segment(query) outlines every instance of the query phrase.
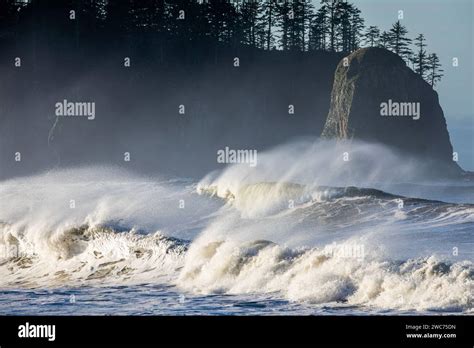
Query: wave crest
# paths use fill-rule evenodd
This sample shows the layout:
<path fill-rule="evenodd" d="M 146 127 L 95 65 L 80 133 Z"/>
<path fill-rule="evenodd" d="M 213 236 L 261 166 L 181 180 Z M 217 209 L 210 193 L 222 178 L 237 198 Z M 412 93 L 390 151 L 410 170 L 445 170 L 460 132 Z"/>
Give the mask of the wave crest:
<path fill-rule="evenodd" d="M 171 278 L 181 264 L 188 247 L 189 242 L 165 236 L 159 232 L 143 235 L 134 230 L 121 232 L 106 226 L 100 226 L 90 227 L 86 225 L 82 225 L 53 234 L 45 241 L 38 244 L 21 236 L 15 237 L 3 229 L 1 235 L 0 246 L 5 252 L 0 262 L 1 287 L 14 287 L 21 286 L 28 287 L 68 285 L 78 284 L 84 281 L 103 283 L 114 283 L 119 280 L 133 283 L 143 281 L 155 281 L 160 277 Z"/>
<path fill-rule="evenodd" d="M 337 254 L 327 248 L 301 250 L 284 248 L 268 241 L 256 241 L 239 244 L 235 242 L 222 241 L 192 247 L 187 256 L 185 265 L 180 275 L 178 283 L 184 289 L 204 294 L 215 293 L 226 293 L 233 294 L 246 293 L 277 292 L 293 301 L 306 301 L 317 304 L 332 302 L 343 302 L 355 305 L 402 309 L 468 311 L 473 309 L 474 264 L 468 261 L 450 264 L 439 261 L 434 257 L 412 259 L 402 262 L 388 261 Z M 337 248 L 348 247 L 340 244 Z"/>

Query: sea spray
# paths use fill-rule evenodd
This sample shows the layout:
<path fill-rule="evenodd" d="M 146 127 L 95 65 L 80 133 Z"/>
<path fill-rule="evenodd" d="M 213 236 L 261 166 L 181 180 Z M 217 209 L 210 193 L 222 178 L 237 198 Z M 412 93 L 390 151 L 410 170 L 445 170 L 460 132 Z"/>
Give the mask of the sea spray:
<path fill-rule="evenodd" d="M 474 209 L 472 205 L 425 200 L 376 189 L 378 181 L 395 183 L 423 176 L 423 169 L 380 146 L 354 143 L 352 152 L 342 143 L 314 142 L 297 142 L 260 154 L 258 169 L 234 165 L 210 174 L 199 183 L 187 180 L 143 177 L 113 168 L 81 168 L 57 171 L 0 182 L 0 193 L 4 202 L 0 211 L 0 246 L 7 251 L 0 263 L 1 288 L 46 288 L 66 286 L 132 286 L 136 284 L 164 284 L 190 296 L 201 294 L 245 294 L 256 297 L 264 294 L 270 298 L 330 306 L 345 304 L 361 308 L 455 311 L 472 312 L 473 274 L 472 231 L 474 224 Z M 281 161 L 282 158 L 292 158 L 291 162 Z"/>

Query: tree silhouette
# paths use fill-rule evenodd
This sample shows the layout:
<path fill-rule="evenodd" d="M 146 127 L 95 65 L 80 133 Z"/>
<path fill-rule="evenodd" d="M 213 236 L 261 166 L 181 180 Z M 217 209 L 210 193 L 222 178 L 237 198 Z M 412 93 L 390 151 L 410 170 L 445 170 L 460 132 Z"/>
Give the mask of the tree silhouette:
<path fill-rule="evenodd" d="M 72 33 L 76 38 L 75 42 L 80 43 L 81 38 L 91 39 L 104 28 L 103 33 L 118 41 L 125 39 L 131 42 L 142 41 L 142 43 L 158 42 L 162 45 L 169 40 L 175 40 L 182 43 L 189 41 L 210 40 L 232 45 L 246 45 L 260 49 L 270 50 L 276 47 L 282 50 L 306 51 L 311 50 L 351 52 L 359 48 L 362 42 L 369 47 L 383 47 L 391 50 L 413 65 L 412 69 L 428 80 L 428 57 L 426 51 L 426 41 L 422 33 L 413 41 L 417 49 L 415 55 L 410 49 L 411 40 L 407 37 L 408 31 L 398 20 L 390 30 L 381 32 L 377 26 L 365 27 L 363 18 L 359 9 L 353 4 L 344 0 L 321 0 L 319 7 L 315 12 L 313 2 L 306 0 L 248 0 L 243 1 L 211 0 L 200 1 L 194 0 L 33 0 L 29 2 L 19 2 L 15 0 L 0 0 L 0 27 L 4 28 L 19 18 L 17 8 L 21 6 L 25 7 L 29 24 L 28 31 L 65 39 Z M 439 61 L 430 56 L 435 65 L 435 77 L 431 69 L 430 81 L 439 82 Z M 40 19 L 52 13 L 57 20 L 44 26 Z M 78 15 L 75 23 L 67 19 L 67 12 L 74 8 Z"/>
<path fill-rule="evenodd" d="M 321 3 L 323 5 L 324 11 L 327 15 L 327 19 L 329 24 L 328 26 L 329 44 L 329 50 L 334 52 L 336 50 L 337 30 L 340 20 L 340 10 L 342 2 L 333 0 L 322 0 Z"/>
<path fill-rule="evenodd" d="M 378 46 L 382 48 L 389 49 L 390 47 L 391 35 L 389 32 L 385 31 L 380 35 L 379 45 Z"/>
<path fill-rule="evenodd" d="M 208 31 L 209 29 L 208 36 L 218 41 L 226 41 L 228 36 L 227 33 L 227 29 L 226 16 L 224 12 L 226 9 L 226 4 L 218 0 L 210 0 L 207 2 L 203 2 L 204 6 L 206 6 L 205 17 L 209 24 Z"/>
<path fill-rule="evenodd" d="M 288 45 L 290 50 L 300 51 L 304 50 L 304 14 L 304 9 L 299 1 L 295 1 L 291 3 L 291 8 L 289 14 L 290 21 L 289 22 L 290 25 L 289 28 Z"/>
<path fill-rule="evenodd" d="M 380 34 L 380 29 L 376 26 L 369 26 L 366 30 L 363 36 L 364 38 L 365 43 L 369 45 L 370 47 L 374 47 L 378 45 L 379 44 Z"/>
<path fill-rule="evenodd" d="M 311 3 L 304 1 L 294 1 L 292 9 L 293 13 L 293 19 L 291 23 L 291 41 L 290 47 L 295 50 L 305 51 L 308 47 L 307 33 L 309 30 L 313 16 L 313 6 Z"/>
<path fill-rule="evenodd" d="M 433 53 L 428 56 L 427 61 L 427 82 L 434 88 L 444 75 L 443 74 L 444 70 L 441 69 L 441 66 L 440 61 L 436 53 Z"/>
<path fill-rule="evenodd" d="M 406 36 L 408 32 L 406 28 L 402 25 L 401 25 L 400 21 L 397 21 L 390 30 L 389 46 L 392 50 L 394 52 L 407 61 L 407 58 L 411 52 L 409 45 L 411 43 L 411 39 L 407 38 Z"/>
<path fill-rule="evenodd" d="M 300 9 L 301 31 L 303 51 L 308 50 L 309 48 L 309 33 L 312 21 L 314 17 L 314 6 L 311 2 L 303 1 L 300 4 Z M 307 38 L 308 35 L 308 40 Z"/>
<path fill-rule="evenodd" d="M 326 50 L 326 40 L 328 33 L 327 11 L 327 7 L 321 7 L 316 13 L 312 22 L 310 29 L 309 46 L 310 50 Z"/>
<path fill-rule="evenodd" d="M 337 7 L 337 18 L 336 35 L 337 45 L 340 51 L 345 52 L 350 52 L 351 50 L 350 46 L 351 34 L 351 11 L 350 4 L 345 2 L 341 2 Z"/>
<path fill-rule="evenodd" d="M 350 52 L 358 48 L 360 44 L 361 32 L 364 27 L 364 21 L 359 10 L 352 4 L 345 1 L 327 0 L 322 0 L 322 6 L 316 14 L 317 21 L 312 27 L 313 35 L 319 36 L 317 32 L 323 27 L 322 24 L 327 23 L 324 27 L 325 35 L 328 35 L 328 47 L 329 51 L 337 51 Z"/>
<path fill-rule="evenodd" d="M 361 11 L 353 5 L 349 3 L 348 11 L 349 9 L 350 25 L 350 30 L 349 49 L 350 53 L 360 47 L 360 43 L 362 36 L 362 32 L 364 28 L 364 20 L 361 15 Z"/>
<path fill-rule="evenodd" d="M 279 28 L 278 33 L 279 31 L 280 35 L 278 42 L 281 48 L 281 49 L 285 51 L 289 49 L 290 36 L 290 32 L 294 16 L 291 7 L 287 1 L 281 3 L 277 3 L 276 15 L 276 22 Z"/>
<path fill-rule="evenodd" d="M 274 0 L 267 0 L 262 2 L 261 6 L 261 10 L 262 14 L 260 20 L 265 29 L 265 49 L 269 50 L 273 47 L 274 41 L 273 32 L 272 32 L 276 22 L 276 16 L 277 8 L 276 4 Z"/>
<path fill-rule="evenodd" d="M 423 34 L 419 34 L 415 39 L 415 46 L 419 49 L 413 57 L 414 71 L 423 77 L 425 76 L 427 64 L 427 53 L 425 49 L 426 45 L 425 42 L 425 38 Z"/>
<path fill-rule="evenodd" d="M 256 39 L 258 35 L 258 32 L 262 29 L 258 22 L 258 15 L 259 7 L 257 2 L 243 2 L 239 8 L 240 19 L 242 30 L 242 43 L 248 45 L 252 46 L 256 46 Z"/>

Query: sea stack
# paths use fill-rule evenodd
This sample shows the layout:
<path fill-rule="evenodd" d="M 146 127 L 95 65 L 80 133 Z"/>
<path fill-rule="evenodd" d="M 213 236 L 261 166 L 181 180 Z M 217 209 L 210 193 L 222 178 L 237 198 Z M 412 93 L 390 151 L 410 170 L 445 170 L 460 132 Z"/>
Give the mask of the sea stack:
<path fill-rule="evenodd" d="M 331 97 L 330 110 L 322 134 L 324 138 L 355 139 L 384 144 L 411 157 L 415 157 L 427 162 L 433 162 L 440 175 L 460 175 L 462 171 L 453 159 L 453 151 L 446 123 L 437 92 L 421 76 L 410 69 L 398 55 L 382 48 L 364 48 L 354 52 L 342 60 L 336 69 Z"/>

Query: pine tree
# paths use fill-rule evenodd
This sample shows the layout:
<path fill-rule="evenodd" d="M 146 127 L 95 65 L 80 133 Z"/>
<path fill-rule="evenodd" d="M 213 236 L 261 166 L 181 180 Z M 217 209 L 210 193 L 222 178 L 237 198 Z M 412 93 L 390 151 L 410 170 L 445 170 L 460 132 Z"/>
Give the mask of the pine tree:
<path fill-rule="evenodd" d="M 308 35 L 310 31 L 311 23 L 314 15 L 313 11 L 314 7 L 310 2 L 304 1 L 293 1 L 290 12 L 290 17 L 291 21 L 289 22 L 290 26 L 289 34 L 289 45 L 291 49 L 296 50 L 304 51 L 308 50 Z"/>
<path fill-rule="evenodd" d="M 314 17 L 314 7 L 312 3 L 308 1 L 301 1 L 300 4 L 301 29 L 302 43 L 302 50 L 305 51 L 309 49 L 309 36 L 310 28 L 312 21 Z"/>
<path fill-rule="evenodd" d="M 350 11 L 350 21 L 351 25 L 350 34 L 349 51 L 351 52 L 359 48 L 361 44 L 361 40 L 363 37 L 362 30 L 363 32 L 365 22 L 361 15 L 361 11 L 353 5 L 350 5 L 349 9 Z"/>
<path fill-rule="evenodd" d="M 207 13 L 206 18 L 209 24 L 209 35 L 210 37 L 222 42 L 231 42 L 235 32 L 237 15 L 235 6 L 227 1 L 215 0 L 210 0 L 202 4 L 206 4 L 206 11 Z"/>
<path fill-rule="evenodd" d="M 420 75 L 420 76 L 424 77 L 426 73 L 427 61 L 427 53 L 425 49 L 426 45 L 425 42 L 425 38 L 423 34 L 420 34 L 416 37 L 415 42 L 415 46 L 419 49 L 413 57 L 414 71 Z"/>
<path fill-rule="evenodd" d="M 374 47 L 378 45 L 379 44 L 380 34 L 380 30 L 378 27 L 374 26 L 369 26 L 366 30 L 363 36 L 365 44 L 369 45 L 370 47 Z"/>
<path fill-rule="evenodd" d="M 331 51 L 336 51 L 337 39 L 337 32 L 338 26 L 340 22 L 340 10 L 343 3 L 339 1 L 335 0 L 321 0 L 321 4 L 324 6 L 324 10 L 327 14 L 328 21 L 329 49 Z"/>
<path fill-rule="evenodd" d="M 267 0 L 262 2 L 261 6 L 261 10 L 262 14 L 260 17 L 260 21 L 265 29 L 265 47 L 268 51 L 273 47 L 274 41 L 273 32 L 273 28 L 276 22 L 277 10 L 276 2 L 273 0 Z"/>
<path fill-rule="evenodd" d="M 409 47 L 410 43 L 411 43 L 411 39 L 407 38 L 406 36 L 408 32 L 406 28 L 402 25 L 401 25 L 400 21 L 397 21 L 390 30 L 390 37 L 389 46 L 394 53 L 398 54 L 402 58 L 406 60 L 409 55 L 410 55 L 411 51 Z"/>
<path fill-rule="evenodd" d="M 300 51 L 304 50 L 304 35 L 301 34 L 304 32 L 304 15 L 303 8 L 299 1 L 293 1 L 290 6 L 291 6 L 289 14 L 290 22 L 289 32 L 288 39 L 288 46 L 290 50 Z"/>
<path fill-rule="evenodd" d="M 343 52 L 350 52 L 351 48 L 350 49 L 351 33 L 351 11 L 350 4 L 345 2 L 341 2 L 336 8 L 337 14 L 336 38 L 336 44 L 339 50 Z"/>
<path fill-rule="evenodd" d="M 326 50 L 326 41 L 328 33 L 327 8 L 323 6 L 316 13 L 312 22 L 310 29 L 310 33 L 309 44 L 310 50 Z"/>
<path fill-rule="evenodd" d="M 242 43 L 248 45 L 255 46 L 259 28 L 258 23 L 258 2 L 245 2 L 239 7 L 240 18 L 242 29 Z"/>
<path fill-rule="evenodd" d="M 380 38 L 378 46 L 379 47 L 387 49 L 391 48 L 390 47 L 390 43 L 392 39 L 391 40 L 391 35 L 389 32 L 385 31 L 380 35 Z"/>
<path fill-rule="evenodd" d="M 427 82 L 434 88 L 444 75 L 443 74 L 444 70 L 441 69 L 441 66 L 440 61 L 436 53 L 433 53 L 428 56 L 427 63 Z"/>
<path fill-rule="evenodd" d="M 293 19 L 293 15 L 292 10 L 288 2 L 284 1 L 285 2 L 277 3 L 276 14 L 276 23 L 278 26 L 279 38 L 278 42 L 281 49 L 284 50 L 289 50 L 290 33 L 290 29 L 292 24 Z"/>
<path fill-rule="evenodd" d="M 350 52 L 356 49 L 360 46 L 361 32 L 364 27 L 364 19 L 362 18 L 360 10 L 352 4 L 345 1 L 335 0 L 322 0 L 321 3 L 324 6 L 316 13 L 316 17 L 321 21 L 321 13 L 325 13 L 325 20 L 327 23 L 328 49 L 331 51 L 339 50 L 345 52 Z"/>

